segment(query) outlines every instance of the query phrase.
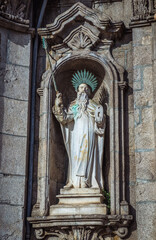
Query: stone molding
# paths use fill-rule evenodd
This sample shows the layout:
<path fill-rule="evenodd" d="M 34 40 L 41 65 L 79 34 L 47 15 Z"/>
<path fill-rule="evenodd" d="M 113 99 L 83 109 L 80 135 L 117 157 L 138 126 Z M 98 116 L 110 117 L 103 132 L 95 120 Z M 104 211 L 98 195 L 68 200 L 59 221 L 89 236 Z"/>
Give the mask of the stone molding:
<path fill-rule="evenodd" d="M 122 2 L 122 0 L 94 0 L 95 5 L 97 3 L 109 3 L 118 2 Z"/>
<path fill-rule="evenodd" d="M 55 217 L 51 216 L 45 217 L 40 217 L 28 218 L 28 221 L 32 224 L 35 231 L 36 239 L 52 239 L 49 237 L 58 237 L 58 239 L 71 240 L 75 239 L 78 240 L 83 239 L 90 240 L 94 240 L 105 239 L 105 237 L 118 235 L 121 238 L 125 238 L 128 233 L 128 226 L 134 218 L 130 215 L 91 215 L 90 217 L 87 215 L 79 216 L 67 216 Z M 75 224 L 76 221 L 76 226 Z"/>
<path fill-rule="evenodd" d="M 124 26 L 123 22 L 119 22 L 115 23 L 112 22 L 110 17 L 87 7 L 81 3 L 79 2 L 75 4 L 69 9 L 62 14 L 59 15 L 52 24 L 48 24 L 47 23 L 46 28 L 39 28 L 38 31 L 39 35 L 48 39 L 56 39 L 58 34 L 59 36 L 64 30 L 65 26 L 71 22 L 76 21 L 80 21 L 84 22 L 91 23 L 91 27 L 93 26 L 97 28 L 100 32 L 100 33 L 104 35 L 108 35 L 110 39 L 120 36 L 121 32 L 123 32 Z"/>

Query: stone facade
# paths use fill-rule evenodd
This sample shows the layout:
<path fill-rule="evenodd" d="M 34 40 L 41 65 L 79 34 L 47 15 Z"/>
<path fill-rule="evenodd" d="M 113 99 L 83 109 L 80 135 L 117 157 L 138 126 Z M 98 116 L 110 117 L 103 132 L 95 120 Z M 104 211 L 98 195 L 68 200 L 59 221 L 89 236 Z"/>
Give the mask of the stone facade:
<path fill-rule="evenodd" d="M 82 0 L 79 5 L 77 0 L 66 1 L 62 0 L 47 1 L 42 21 L 38 29 L 39 39 L 38 45 L 35 45 L 37 28 L 37 21 L 46 1 L 38 1 L 33 7 L 32 1 L 19 1 L 0 1 L 0 117 L 0 143 L 1 148 L 0 167 L 0 239 L 20 240 L 25 239 L 103 239 L 156 240 L 156 234 L 156 180 L 156 160 L 155 151 L 156 129 L 156 88 L 155 84 L 156 70 L 156 23 L 154 17 L 156 10 L 156 1 L 152 0 Z M 50 67 L 41 43 L 40 37 L 49 35 L 55 38 L 47 41 L 52 48 L 53 57 L 52 64 L 58 61 L 58 69 L 55 76 L 60 88 L 64 89 L 63 79 L 70 77 L 70 71 L 74 71 L 76 67 L 80 68 L 83 64 L 93 70 L 100 78 L 104 73 L 98 62 L 93 64 L 94 56 L 104 56 L 114 67 L 110 68 L 114 76 L 117 74 L 119 81 L 118 89 L 116 84 L 113 89 L 107 74 L 105 75 L 106 83 L 114 99 L 109 107 L 114 109 L 116 118 L 112 121 L 111 109 L 106 120 L 110 120 L 110 128 L 112 136 L 108 135 L 110 129 L 106 129 L 106 136 L 113 141 L 113 136 L 120 149 L 115 146 L 115 164 L 113 165 L 111 153 L 107 150 L 110 146 L 106 144 L 106 153 L 104 157 L 104 173 L 105 189 L 111 193 L 111 213 L 102 217 L 94 216 L 99 225 L 105 223 L 104 228 L 98 229 L 92 226 L 90 217 L 84 216 L 77 219 L 80 226 L 73 228 L 73 220 L 69 217 L 71 226 L 64 230 L 56 229 L 56 219 L 48 212 L 49 206 L 57 203 L 56 195 L 65 182 L 66 176 L 64 159 L 68 160 L 59 127 L 53 116 L 51 122 L 50 155 L 52 160 L 48 177 L 47 173 L 48 165 L 46 152 L 48 146 L 46 141 L 48 132 L 44 131 L 48 125 L 48 97 L 49 91 L 46 84 L 51 72 L 43 73 Z M 31 182 L 30 177 L 30 151 L 32 143 L 32 134 L 31 130 L 32 122 L 32 92 L 34 75 L 35 77 L 35 113 L 33 152 L 33 175 L 32 202 L 29 197 L 30 192 L 28 187 Z M 59 68 L 63 54 L 82 51 L 80 50 L 85 49 L 88 65 L 86 65 L 84 56 L 78 61 L 73 57 L 71 62 L 67 63 L 65 67 Z M 73 8 L 69 15 L 64 13 L 74 6 L 79 6 L 80 15 L 77 22 L 77 26 L 74 30 L 74 20 L 69 18 L 77 8 Z M 35 55 L 34 48 L 38 49 L 37 54 L 37 65 L 36 76 L 33 72 Z M 62 216 L 58 221 L 61 226 L 67 221 Z M 27 216 L 33 225 L 31 230 L 27 220 Z M 32 211 L 32 217 L 27 211 L 30 206 Z M 84 14 L 82 4 L 88 8 Z M 88 22 L 79 28 L 78 24 L 83 22 Z M 88 57 L 91 48 L 92 54 L 92 59 Z M 64 32 L 60 27 L 63 21 Z M 101 26 L 107 27 L 104 31 Z M 85 39 L 84 34 L 90 37 Z M 84 225 L 88 221 L 90 225 Z M 79 221 L 83 222 L 81 227 Z M 47 228 L 43 228 L 46 223 Z M 106 98 L 105 102 L 109 102 Z"/>
<path fill-rule="evenodd" d="M 22 239 L 24 231 L 23 227 L 26 205 L 25 199 L 26 195 L 27 169 L 27 160 L 28 134 L 28 125 L 29 119 L 28 115 L 29 111 L 29 91 L 30 85 L 29 81 L 31 68 L 31 35 L 13 31 L 0 27 L 1 41 L 1 74 L 0 79 L 1 83 L 0 94 L 0 106 L 1 118 L 0 129 L 1 149 L 0 172 L 1 189 L 0 194 L 0 203 L 1 229 L 0 238 L 5 239 L 9 238 L 14 239 Z"/>

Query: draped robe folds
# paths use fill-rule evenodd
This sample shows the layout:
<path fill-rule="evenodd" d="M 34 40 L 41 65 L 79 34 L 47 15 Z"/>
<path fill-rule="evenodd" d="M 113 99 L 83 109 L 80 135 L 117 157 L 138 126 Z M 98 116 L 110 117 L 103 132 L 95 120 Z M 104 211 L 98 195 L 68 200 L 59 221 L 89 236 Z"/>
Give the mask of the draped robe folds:
<path fill-rule="evenodd" d="M 53 111 L 57 119 L 60 123 L 61 128 L 65 145 L 68 155 L 69 160 L 68 175 L 67 183 L 72 183 L 73 187 L 80 187 L 80 178 L 83 178 L 87 186 L 94 188 L 99 188 L 103 189 L 102 163 L 103 159 L 104 142 L 105 120 L 105 115 L 103 115 L 102 123 L 99 128 L 99 123 L 96 122 L 96 114 L 97 108 L 101 105 L 97 105 L 93 100 L 89 100 L 87 107 L 84 111 L 79 111 L 79 107 L 76 100 L 69 105 L 68 111 L 64 109 L 58 113 L 54 105 Z"/>

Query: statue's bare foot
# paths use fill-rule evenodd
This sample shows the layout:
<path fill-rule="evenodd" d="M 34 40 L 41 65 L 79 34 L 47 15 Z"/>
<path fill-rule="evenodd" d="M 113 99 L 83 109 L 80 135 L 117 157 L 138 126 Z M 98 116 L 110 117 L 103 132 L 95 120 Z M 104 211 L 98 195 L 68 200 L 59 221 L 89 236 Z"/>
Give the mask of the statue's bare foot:
<path fill-rule="evenodd" d="M 64 186 L 64 190 L 65 189 L 73 188 L 73 184 L 69 182 L 68 184 Z"/>

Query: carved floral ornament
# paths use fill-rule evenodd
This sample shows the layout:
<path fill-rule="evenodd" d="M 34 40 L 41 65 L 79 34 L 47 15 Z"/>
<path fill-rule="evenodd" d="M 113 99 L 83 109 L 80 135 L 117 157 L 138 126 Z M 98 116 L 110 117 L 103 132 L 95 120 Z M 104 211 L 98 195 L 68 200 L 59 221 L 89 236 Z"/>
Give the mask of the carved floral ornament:
<path fill-rule="evenodd" d="M 99 217 L 97 218 L 93 216 L 94 220 L 92 218 L 92 220 L 87 217 L 83 218 L 81 215 L 80 219 L 75 219 L 79 225 L 75 226 L 73 224 L 73 220 L 72 218 L 68 218 L 68 223 L 64 225 L 65 218 L 60 217 L 62 218 L 57 222 L 57 227 L 54 221 L 55 221 L 52 217 L 48 217 L 48 219 L 45 218 L 44 225 L 45 226 L 45 223 L 47 223 L 47 227 L 46 227 L 42 227 L 43 220 L 38 218 L 38 219 L 29 221 L 34 224 L 33 225 L 35 229 L 36 240 L 37 239 L 46 239 L 50 240 L 54 237 L 56 237 L 60 240 L 60 239 L 65 240 L 74 240 L 72 239 L 79 240 L 97 240 L 104 239 L 111 235 L 111 236 L 116 235 L 120 237 L 121 239 L 126 237 L 128 233 L 128 227 L 129 223 L 132 219 L 132 217 L 130 216 L 110 216 L 108 215 L 104 217 L 105 218 Z M 97 221 L 96 225 L 94 225 L 95 220 L 96 221 Z M 88 223 L 90 224 L 86 224 L 86 222 Z"/>
<path fill-rule="evenodd" d="M 16 0 L 0 0 L 0 15 L 5 18 L 9 20 L 10 20 L 21 23 L 25 24 L 29 24 L 29 20 L 24 19 L 26 18 L 27 4 L 24 0 L 20 1 Z"/>

